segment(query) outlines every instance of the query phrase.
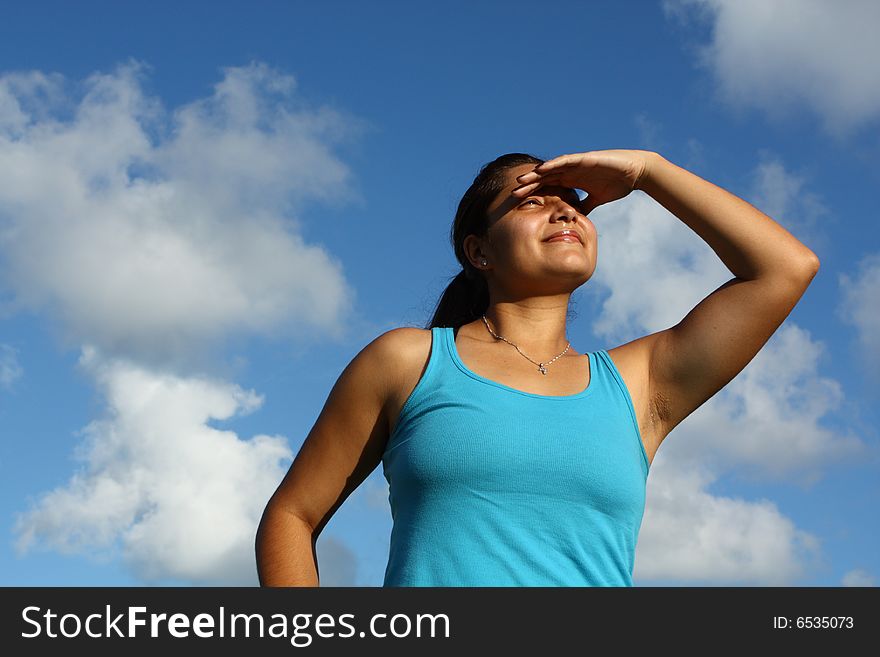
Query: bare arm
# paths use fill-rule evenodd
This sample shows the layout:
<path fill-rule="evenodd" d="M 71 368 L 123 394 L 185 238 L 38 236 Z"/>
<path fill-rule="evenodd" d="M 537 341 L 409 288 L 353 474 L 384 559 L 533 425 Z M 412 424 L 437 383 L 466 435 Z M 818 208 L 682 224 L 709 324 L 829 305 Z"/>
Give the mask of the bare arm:
<path fill-rule="evenodd" d="M 388 438 L 386 410 L 387 395 L 394 373 L 400 332 L 411 329 L 395 329 L 380 336 L 364 348 L 343 371 L 330 393 L 323 409 L 286 475 L 267 505 L 258 529 L 255 546 L 259 579 L 262 586 L 319 586 L 319 577 L 315 545 L 320 532 L 345 499 L 358 487 L 380 462 Z"/>
<path fill-rule="evenodd" d="M 638 186 L 696 232 L 715 252 L 735 276 L 704 299 L 676 326 L 652 335 L 649 367 L 652 397 L 665 427 L 664 435 L 724 386 L 746 366 L 782 323 L 802 296 L 820 267 L 818 257 L 783 227 L 745 201 L 653 153 Z"/>
<path fill-rule="evenodd" d="M 286 586 L 319 587 L 319 574 L 317 562 L 316 539 L 312 526 L 281 505 L 272 506 L 271 501 L 263 514 L 256 537 L 256 548 L 258 575 L 261 586 Z"/>

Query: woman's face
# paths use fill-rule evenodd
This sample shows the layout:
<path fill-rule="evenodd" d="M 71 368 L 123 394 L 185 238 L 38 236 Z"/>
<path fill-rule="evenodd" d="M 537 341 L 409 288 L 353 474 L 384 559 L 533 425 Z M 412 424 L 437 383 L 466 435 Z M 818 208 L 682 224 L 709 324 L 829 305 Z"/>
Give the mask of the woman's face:
<path fill-rule="evenodd" d="M 501 286 L 506 296 L 559 294 L 572 291 L 588 280 L 594 272 L 597 259 L 597 237 L 595 226 L 582 212 L 583 207 L 575 189 L 554 186 L 540 187 L 525 197 L 512 197 L 509 192 L 520 186 L 515 177 L 534 169 L 535 164 L 526 164 L 507 170 L 505 187 L 488 208 L 489 227 L 486 237 L 467 236 L 465 243 L 465 251 L 477 267 L 487 271 L 490 286 Z M 574 231 L 582 241 L 546 241 L 550 235 L 565 228 Z M 483 256 L 489 263 L 484 267 L 479 264 Z"/>

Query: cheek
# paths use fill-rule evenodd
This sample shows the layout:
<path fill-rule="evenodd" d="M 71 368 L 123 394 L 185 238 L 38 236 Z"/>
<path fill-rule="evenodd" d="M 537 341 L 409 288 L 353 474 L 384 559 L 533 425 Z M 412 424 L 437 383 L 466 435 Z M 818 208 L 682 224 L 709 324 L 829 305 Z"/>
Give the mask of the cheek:
<path fill-rule="evenodd" d="M 522 248 L 530 239 L 534 239 L 533 234 L 528 231 L 525 227 L 511 227 L 510 229 L 496 234 L 493 239 L 493 245 L 496 251 L 501 254 L 506 253 L 511 254 Z"/>
<path fill-rule="evenodd" d="M 588 238 L 595 240 L 597 236 L 597 232 L 595 226 L 592 221 L 586 220 L 583 225 L 584 234 Z"/>

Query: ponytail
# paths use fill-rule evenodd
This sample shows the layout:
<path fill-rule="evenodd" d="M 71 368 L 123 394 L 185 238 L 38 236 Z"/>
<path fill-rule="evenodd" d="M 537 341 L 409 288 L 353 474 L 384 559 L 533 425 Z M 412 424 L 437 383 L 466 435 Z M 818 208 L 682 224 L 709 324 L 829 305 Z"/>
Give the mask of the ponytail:
<path fill-rule="evenodd" d="M 456 333 L 458 328 L 479 318 L 487 311 L 490 302 L 488 285 L 484 273 L 473 267 L 464 252 L 463 243 L 468 235 L 486 236 L 488 229 L 487 209 L 508 184 L 505 175 L 508 169 L 525 164 L 542 164 L 544 160 L 525 153 L 510 153 L 501 156 L 483 166 L 471 185 L 461 199 L 454 219 L 450 237 L 456 258 L 463 268 L 448 284 L 438 303 L 431 320 L 425 328 L 453 327 Z"/>
<path fill-rule="evenodd" d="M 453 327 L 455 332 L 462 326 L 482 316 L 488 307 L 489 303 L 489 291 L 485 278 L 468 265 L 456 275 L 447 286 L 440 299 L 430 322 L 426 328 L 443 327 Z"/>

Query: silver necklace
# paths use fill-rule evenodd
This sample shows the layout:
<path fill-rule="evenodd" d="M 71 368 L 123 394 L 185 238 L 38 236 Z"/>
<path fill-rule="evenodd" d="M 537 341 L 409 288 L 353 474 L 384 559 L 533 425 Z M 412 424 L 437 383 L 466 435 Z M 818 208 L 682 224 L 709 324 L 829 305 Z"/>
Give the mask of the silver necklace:
<path fill-rule="evenodd" d="M 503 340 L 516 348 L 519 353 L 533 363 L 537 365 L 542 375 L 546 375 L 547 371 L 545 365 L 549 365 L 567 352 L 570 347 L 571 343 L 569 342 L 565 350 L 561 353 L 549 361 L 538 363 L 527 356 L 521 351 L 517 345 L 511 342 L 502 336 L 497 335 L 490 327 L 486 318 L 485 313 L 482 316 L 484 323 L 489 331 L 495 338 Z"/>

